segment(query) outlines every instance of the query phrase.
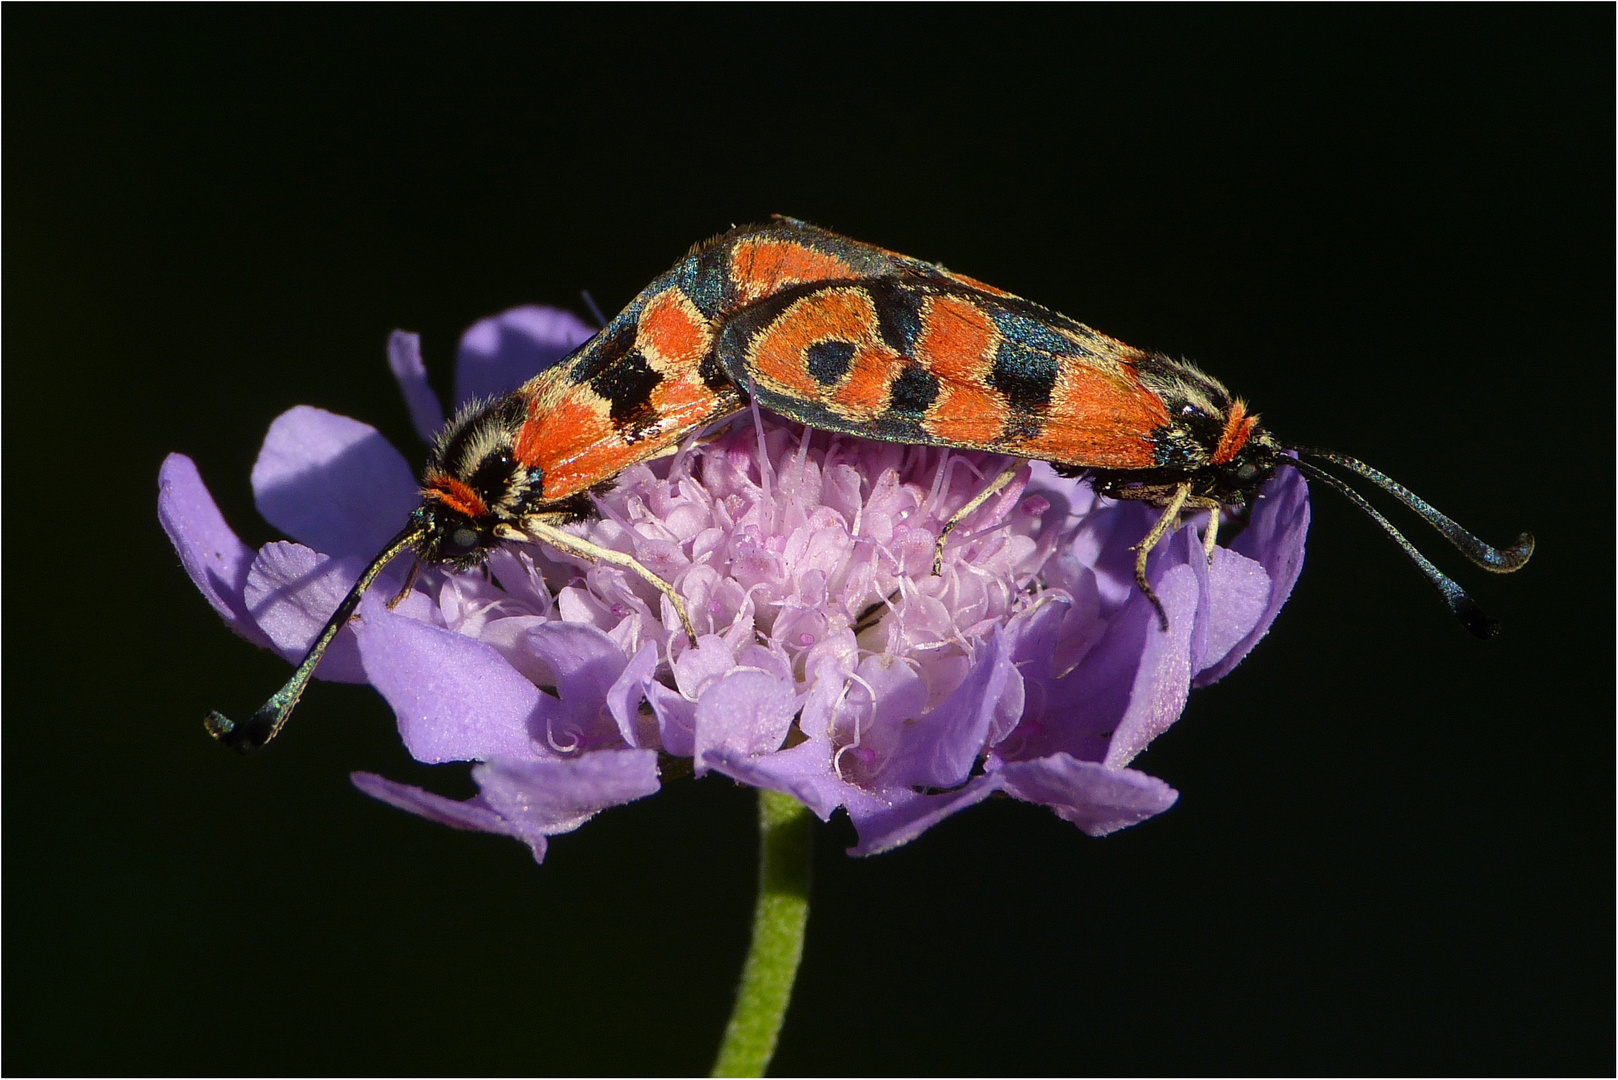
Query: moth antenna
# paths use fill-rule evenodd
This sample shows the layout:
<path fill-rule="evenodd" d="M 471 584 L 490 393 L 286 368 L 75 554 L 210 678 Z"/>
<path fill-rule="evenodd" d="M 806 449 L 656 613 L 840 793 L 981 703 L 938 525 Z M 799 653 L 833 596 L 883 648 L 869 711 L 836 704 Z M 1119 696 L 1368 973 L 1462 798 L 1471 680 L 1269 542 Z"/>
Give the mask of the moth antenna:
<path fill-rule="evenodd" d="M 1480 608 L 1461 587 L 1439 570 L 1427 559 L 1377 510 L 1355 490 L 1338 478 L 1305 460 L 1282 457 L 1277 459 L 1277 464 L 1287 464 L 1337 490 L 1377 523 L 1421 571 L 1439 592 L 1452 612 L 1469 632 L 1479 639 L 1489 639 L 1499 633 L 1500 625 Z"/>
<path fill-rule="evenodd" d="M 216 710 L 205 718 L 205 728 L 216 740 L 242 752 L 257 750 L 275 737 L 296 705 L 330 643 L 353 615 L 366 591 L 392 559 L 424 538 L 426 532 L 419 524 L 413 523 L 388 543 L 364 571 L 329 619 L 288 681 L 245 722 L 238 725 Z"/>
<path fill-rule="evenodd" d="M 1405 487 L 1374 468 L 1350 456 L 1319 448 L 1293 447 L 1295 453 L 1333 463 L 1369 480 L 1398 499 L 1424 519 L 1475 565 L 1493 573 L 1511 573 L 1522 567 L 1533 553 L 1535 542 L 1531 533 L 1523 531 L 1511 547 L 1502 550 L 1485 543 Z"/>

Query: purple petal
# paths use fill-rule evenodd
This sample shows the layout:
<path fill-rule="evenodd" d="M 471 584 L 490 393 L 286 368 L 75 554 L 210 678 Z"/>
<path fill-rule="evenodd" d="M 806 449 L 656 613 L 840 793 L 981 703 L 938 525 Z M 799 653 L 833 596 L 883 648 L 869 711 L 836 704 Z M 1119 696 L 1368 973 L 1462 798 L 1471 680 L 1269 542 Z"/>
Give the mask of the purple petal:
<path fill-rule="evenodd" d="M 395 330 L 390 336 L 388 344 L 389 367 L 399 384 L 417 433 L 426 441 L 432 441 L 444 423 L 445 419 L 441 403 L 429 384 L 420 349 L 420 338 L 418 334 Z"/>
<path fill-rule="evenodd" d="M 886 805 L 849 805 L 849 813 L 858 835 L 858 843 L 848 850 L 850 855 L 867 856 L 885 852 L 908 842 L 946 817 L 982 801 L 998 789 L 999 781 L 991 776 L 979 776 L 958 790 L 936 795 L 902 794 Z"/>
<path fill-rule="evenodd" d="M 552 674 L 561 704 L 553 705 L 549 696 L 541 701 L 546 737 L 552 748 L 567 752 L 580 749 L 594 750 L 619 743 L 620 737 L 616 722 L 606 704 L 607 695 L 628 664 L 622 649 L 601 630 L 589 625 L 555 621 L 534 625 L 523 635 L 526 646 Z"/>
<path fill-rule="evenodd" d="M 829 737 L 838 702 L 848 681 L 837 659 L 827 657 L 819 660 L 813 669 L 814 674 L 810 689 L 802 704 L 798 722 L 800 729 L 810 738 Z"/>
<path fill-rule="evenodd" d="M 825 821 L 839 805 L 848 805 L 870 811 L 888 804 L 843 781 L 838 774 L 829 729 L 835 707 L 847 680 L 834 661 L 827 659 L 817 664 L 814 685 L 803 701 L 797 724 L 808 740 L 790 749 L 754 756 L 719 749 L 709 751 L 706 759 L 711 768 L 742 783 L 791 794 Z"/>
<path fill-rule="evenodd" d="M 400 783 L 370 772 L 356 771 L 350 774 L 351 782 L 364 793 L 395 807 L 454 828 L 511 835 L 510 831 L 499 815 L 478 799 L 456 800 L 432 793 L 416 786 Z"/>
<path fill-rule="evenodd" d="M 951 787 L 965 781 L 984 746 L 997 704 L 1006 689 L 1012 670 L 1004 637 L 997 628 L 970 672 L 956 690 L 935 708 L 904 726 L 897 746 L 880 779 L 886 784 L 910 787 Z"/>
<path fill-rule="evenodd" d="M 1211 566 L 1204 561 L 1193 564 L 1208 585 L 1204 604 L 1199 607 L 1199 617 L 1207 631 L 1200 653 L 1194 647 L 1193 666 L 1199 672 L 1212 668 L 1221 663 L 1256 627 L 1267 611 L 1272 583 L 1262 564 L 1223 547 L 1217 547 Z"/>
<path fill-rule="evenodd" d="M 1119 770 L 1179 718 L 1189 695 L 1191 675 L 1190 654 L 1192 633 L 1195 628 L 1199 588 L 1192 566 L 1182 564 L 1168 571 L 1154 587 L 1169 619 L 1169 631 L 1161 631 L 1154 612 L 1130 692 L 1129 705 L 1114 731 L 1103 763 Z"/>
<path fill-rule="evenodd" d="M 548 368 L 596 333 L 570 312 L 543 306 L 517 307 L 477 322 L 463 334 L 457 354 L 455 398 L 457 408 L 469 401 L 509 393 L 543 369 Z"/>
<path fill-rule="evenodd" d="M 1064 753 L 1047 758 L 1006 764 L 995 774 L 1006 792 L 1018 799 L 1051 807 L 1054 812 L 1092 836 L 1102 836 L 1140 822 L 1165 810 L 1177 800 L 1178 793 L 1165 782 L 1136 770 L 1108 768 L 1097 763 L 1077 760 Z"/>
<path fill-rule="evenodd" d="M 564 759 L 538 760 L 495 760 L 476 766 L 472 772 L 489 807 L 525 833 L 556 835 L 574 830 L 599 811 L 654 794 L 660 789 L 656 752 L 648 749 L 602 750 Z"/>
<path fill-rule="evenodd" d="M 1282 467 L 1263 489 L 1253 508 L 1248 528 L 1230 545 L 1232 550 L 1262 564 L 1272 584 L 1263 613 L 1252 628 L 1218 660 L 1196 677 L 1195 686 L 1204 686 L 1215 682 L 1233 669 L 1267 631 L 1292 591 L 1303 565 L 1310 514 L 1307 483 L 1296 469 Z"/>
<path fill-rule="evenodd" d="M 383 602 L 373 594 L 361 606 L 361 621 L 353 625 L 366 675 L 395 711 L 402 737 L 413 758 L 425 762 L 549 756 L 548 750 L 529 733 L 544 722 L 545 708 L 556 706 L 489 645 L 418 620 L 388 612 Z"/>
<path fill-rule="evenodd" d="M 646 687 L 654 675 L 658 662 L 658 648 L 656 643 L 648 641 L 635 655 L 608 691 L 606 697 L 608 708 L 617 724 L 621 736 L 630 747 L 642 746 L 640 706 L 646 696 Z"/>
<path fill-rule="evenodd" d="M 665 752 L 673 756 L 692 757 L 695 753 L 695 703 L 654 680 L 646 684 L 646 696 L 653 708 L 658 724 L 660 744 Z"/>
<path fill-rule="evenodd" d="M 417 487 L 405 460 L 374 428 L 352 419 L 308 406 L 297 406 L 277 418 L 272 424 L 251 474 L 256 504 L 264 518 L 293 539 L 331 555 L 374 555 L 403 527 L 418 501 Z"/>
<path fill-rule="evenodd" d="M 716 635 L 704 635 L 699 637 L 697 645 L 682 652 L 672 665 L 677 688 L 683 696 L 695 701 L 710 683 L 726 674 L 736 666 L 735 652 L 724 639 Z"/>
<path fill-rule="evenodd" d="M 858 831 L 859 841 L 849 854 L 875 855 L 906 843 L 948 816 L 982 801 L 999 789 L 1020 800 L 1045 805 L 1092 836 L 1100 836 L 1140 822 L 1167 809 L 1179 797 L 1171 787 L 1159 779 L 1134 770 L 1111 769 L 1094 762 L 1080 761 L 1062 753 L 1047 758 L 1005 764 L 987 775 L 974 778 L 960 789 L 946 793 L 898 798 L 888 806 L 850 805 L 850 816 Z"/>
<path fill-rule="evenodd" d="M 547 666 L 553 675 L 561 698 L 604 702 L 608 692 L 622 673 L 628 661 L 620 647 L 602 630 L 590 625 L 557 621 L 535 624 L 525 635 L 526 644 Z"/>
<path fill-rule="evenodd" d="M 1155 609 L 1138 590 L 1107 621 L 1105 633 L 1073 671 L 1057 679 L 1036 660 L 1022 668 L 1029 703 L 1022 723 L 997 747 L 992 759 L 1021 760 L 1044 758 L 1061 751 L 1081 760 L 1098 761 L 1117 753 L 1120 734 L 1129 743 L 1155 734 L 1174 720 L 1187 695 L 1183 683 L 1189 682 L 1190 640 L 1195 627 L 1200 589 L 1193 569 L 1187 563 L 1187 544 L 1172 539 L 1164 543 L 1164 558 L 1153 565 L 1154 586 L 1171 621 L 1168 634 L 1161 631 Z M 1163 570 L 1168 558 L 1177 563 Z M 1192 557 L 1202 558 L 1200 547 Z"/>
<path fill-rule="evenodd" d="M 272 644 L 250 615 L 243 595 L 254 554 L 229 528 L 204 485 L 193 461 L 182 454 L 169 454 L 160 470 L 159 518 L 188 575 L 214 609 L 238 635 L 263 648 Z"/>
<path fill-rule="evenodd" d="M 709 754 L 720 750 L 730 757 L 766 754 L 781 748 L 798 706 L 798 698 L 792 681 L 760 670 L 740 669 L 708 685 L 699 698 L 695 709 L 695 762 L 698 776 L 707 771 Z"/>
<path fill-rule="evenodd" d="M 887 654 L 874 654 L 865 658 L 856 671 L 863 681 L 862 689 L 874 690 L 875 698 L 869 734 L 879 741 L 883 732 L 897 732 L 902 726 L 923 714 L 928 703 L 928 689 L 925 681 L 913 667 L 897 657 Z"/>
<path fill-rule="evenodd" d="M 361 791 L 398 808 L 453 827 L 511 836 L 526 842 L 541 863 L 547 851 L 547 837 L 575 830 L 597 812 L 656 793 L 659 787 L 656 753 L 650 750 L 603 751 L 563 760 L 496 760 L 474 767 L 473 776 L 481 788 L 480 795 L 464 802 L 450 799 L 369 773 L 351 773 L 351 780 Z"/>
<path fill-rule="evenodd" d="M 1130 546 L 1147 536 L 1159 511 L 1140 502 L 1112 502 L 1101 499 L 1084 518 L 1071 549 L 1080 562 L 1093 568 L 1104 612 L 1111 612 L 1129 602 L 1137 592 L 1133 577 L 1135 554 Z"/>
<path fill-rule="evenodd" d="M 473 577 L 468 580 L 449 579 L 437 595 L 438 613 L 443 616 L 443 627 L 461 635 L 471 637 L 491 646 L 517 671 L 536 686 L 554 686 L 555 678 L 547 665 L 534 654 L 528 645 L 527 634 L 530 629 L 547 621 L 542 615 L 515 615 L 481 619 L 477 616 L 499 611 L 497 600 L 474 596 L 483 584 Z M 490 608 L 469 618 L 465 614 L 481 602 L 489 602 Z M 428 621 L 439 626 L 439 619 L 429 617 Z M 476 597 L 468 602 L 469 595 Z"/>
<path fill-rule="evenodd" d="M 351 782 L 361 791 L 396 808 L 457 829 L 487 832 L 521 839 L 528 843 L 537 862 L 543 862 L 547 846 L 545 834 L 541 833 L 525 835 L 518 826 L 505 820 L 485 803 L 481 795 L 465 801 L 456 800 L 428 792 L 421 788 L 396 782 L 373 773 L 356 771 L 350 774 Z"/>
<path fill-rule="evenodd" d="M 833 766 L 833 749 L 828 739 L 813 738 L 790 749 L 754 756 L 719 748 L 708 750 L 703 759 L 708 767 L 739 782 L 753 787 L 777 791 L 794 796 L 824 821 L 857 790 L 837 779 Z"/>
<path fill-rule="evenodd" d="M 1037 604 L 1015 615 L 1007 624 L 1006 633 L 1012 661 L 1028 675 L 1047 679 L 1060 677 L 1064 672 L 1053 664 L 1067 620 L 1074 606 L 1073 598 L 1060 593 L 1046 592 Z"/>
<path fill-rule="evenodd" d="M 244 595 L 249 612 L 276 651 L 291 663 L 298 663 L 355 582 L 364 566 L 358 558 L 334 559 L 297 544 L 276 541 L 262 548 L 249 569 Z M 367 681 L 354 638 L 352 623 L 335 636 L 315 674 L 323 680 L 361 684 Z"/>

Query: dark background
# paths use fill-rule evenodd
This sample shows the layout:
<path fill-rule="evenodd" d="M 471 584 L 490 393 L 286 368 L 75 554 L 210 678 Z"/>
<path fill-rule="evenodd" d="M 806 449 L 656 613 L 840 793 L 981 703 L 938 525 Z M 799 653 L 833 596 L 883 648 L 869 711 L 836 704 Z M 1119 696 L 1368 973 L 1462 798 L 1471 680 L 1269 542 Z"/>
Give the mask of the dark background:
<path fill-rule="evenodd" d="M 250 544 L 275 535 L 254 513 L 246 477 L 270 419 L 299 402 L 365 419 L 421 459 L 383 355 L 391 328 L 417 329 L 443 395 L 458 333 L 476 318 L 522 301 L 617 308 L 699 238 L 778 210 L 951 267 L 1064 310 L 1132 343 L 1194 357 L 1259 406 L 1276 432 L 1364 456 L 1496 543 L 1532 528 L 1540 553 L 1513 579 L 1476 572 L 1403 511 L 1395 517 L 1507 627 L 1496 642 L 1469 639 L 1385 538 L 1335 495 L 1317 497 L 1308 568 L 1270 638 L 1138 762 L 1184 793 L 1163 818 L 1096 842 L 1037 808 L 1002 801 L 963 813 L 897 853 L 851 861 L 846 821 L 820 829 L 807 957 L 775 1066 L 779 1073 L 1612 1073 L 1613 1046 L 1614 11 L 1597 5 L 1519 9 L 516 8 L 6 8 L 4 20 L 5 1073 L 687 1073 L 710 1065 L 745 944 L 754 870 L 751 794 L 722 779 L 680 783 L 556 841 L 542 869 L 514 842 L 431 826 L 360 796 L 346 778 L 357 767 L 466 794 L 465 768 L 413 766 L 369 688 L 317 685 L 287 737 L 252 761 L 213 746 L 199 723 L 207 709 L 251 710 L 288 669 L 230 635 L 188 583 L 155 520 L 156 472 L 165 452 L 187 452 Z"/>

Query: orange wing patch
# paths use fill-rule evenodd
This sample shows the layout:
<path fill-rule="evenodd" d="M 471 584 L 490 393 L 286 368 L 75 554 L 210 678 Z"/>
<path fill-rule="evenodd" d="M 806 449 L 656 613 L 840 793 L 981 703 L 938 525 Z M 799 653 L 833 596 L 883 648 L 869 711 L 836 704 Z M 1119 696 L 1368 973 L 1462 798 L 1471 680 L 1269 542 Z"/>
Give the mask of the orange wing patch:
<path fill-rule="evenodd" d="M 601 446 L 623 447 L 610 420 L 608 405 L 584 385 L 570 385 L 559 379 L 550 379 L 546 385 L 524 387 L 535 391 L 529 401 L 528 416 L 515 443 L 514 454 L 521 463 L 543 470 L 543 498 L 556 500 L 578 492 L 612 472 L 591 474 L 592 462 L 601 460 Z"/>
<path fill-rule="evenodd" d="M 1023 456 L 1099 468 L 1148 468 L 1156 463 L 1153 432 L 1168 422 L 1168 411 L 1161 400 L 1131 377 L 1124 378 L 1096 366 L 1080 362 L 1064 363 L 1047 412 L 1050 419 L 1034 438 L 1018 441 L 1007 449 Z"/>
<path fill-rule="evenodd" d="M 903 365 L 904 357 L 878 341 L 861 342 L 851 359 L 848 373 L 843 382 L 830 395 L 830 404 L 839 413 L 854 420 L 871 420 L 888 409 L 892 386 Z"/>
<path fill-rule="evenodd" d="M 905 287 L 883 286 L 890 309 L 879 313 L 876 295 L 862 284 L 829 284 L 802 292 L 774 313 L 767 304 L 728 323 L 723 336 L 741 347 L 720 344 L 718 353 L 735 381 L 753 386 L 762 405 L 812 425 L 868 437 L 954 445 L 1097 468 L 1146 468 L 1156 464 L 1154 433 L 1168 421 L 1165 404 L 1136 378 L 1133 349 L 1097 333 L 1084 338 L 1068 326 L 1047 326 L 1041 340 L 1012 339 L 1015 332 L 1026 333 L 1027 316 L 1015 311 L 1005 317 L 993 296 L 942 289 L 921 282 Z M 898 396 L 927 402 L 918 413 L 894 413 Z M 907 287 L 917 315 L 908 329 L 903 322 Z M 890 337 L 909 332 L 911 344 L 905 352 L 892 347 Z"/>
<path fill-rule="evenodd" d="M 944 441 L 988 445 L 1004 430 L 1010 414 L 1005 398 L 987 384 L 1000 336 L 991 318 L 981 308 L 957 296 L 936 296 L 926 304 L 924 328 L 915 348 L 917 362 L 939 379 L 939 394 L 922 424 L 929 433 Z"/>
<path fill-rule="evenodd" d="M 792 303 L 758 335 L 750 351 L 752 374 L 767 389 L 809 400 L 827 400 L 860 415 L 874 415 L 886 406 L 891 378 L 901 357 L 880 341 L 875 306 L 864 289 L 823 289 Z M 812 364 L 816 348 L 843 347 L 845 372 L 832 379 L 817 374 Z"/>
<path fill-rule="evenodd" d="M 777 239 L 740 240 L 731 253 L 732 279 L 739 304 L 744 304 L 767 298 L 791 285 L 826 280 L 849 280 L 859 276 L 853 267 L 841 258 L 814 250 L 801 244 Z"/>
<path fill-rule="evenodd" d="M 586 490 L 652 456 L 689 431 L 690 427 L 722 414 L 717 410 L 684 408 L 678 416 L 661 417 L 655 431 L 631 441 L 610 420 L 608 404 L 583 384 L 561 387 L 562 392 L 553 398 L 537 397 L 530 402 L 529 417 L 516 444 L 516 456 L 526 464 L 543 470 L 542 498 L 556 501 Z"/>
<path fill-rule="evenodd" d="M 701 364 L 712 349 L 712 326 L 679 288 L 668 288 L 647 299 L 636 320 L 634 345 L 588 381 L 574 382 L 574 369 L 589 358 L 587 352 L 572 364 L 547 370 L 523 388 L 529 411 L 513 448 L 518 460 L 543 472 L 542 498 L 556 501 L 586 490 L 659 453 L 696 428 L 737 410 L 741 400 L 733 387 L 710 388 L 701 376 Z M 602 394 L 616 394 L 620 406 L 629 401 L 635 421 L 613 417 L 614 402 Z"/>
<path fill-rule="evenodd" d="M 680 290 L 671 288 L 656 295 L 646 303 L 637 325 L 637 345 L 654 368 L 665 369 L 684 367 L 695 368 L 710 347 L 712 334 L 706 319 Z"/>
<path fill-rule="evenodd" d="M 682 424 L 690 414 L 702 412 L 720 407 L 720 395 L 706 385 L 700 374 L 700 365 L 712 348 L 714 332 L 711 324 L 681 290 L 671 288 L 652 298 L 646 305 L 637 328 L 637 347 L 650 365 L 662 378 L 650 393 L 650 402 L 665 426 Z"/>

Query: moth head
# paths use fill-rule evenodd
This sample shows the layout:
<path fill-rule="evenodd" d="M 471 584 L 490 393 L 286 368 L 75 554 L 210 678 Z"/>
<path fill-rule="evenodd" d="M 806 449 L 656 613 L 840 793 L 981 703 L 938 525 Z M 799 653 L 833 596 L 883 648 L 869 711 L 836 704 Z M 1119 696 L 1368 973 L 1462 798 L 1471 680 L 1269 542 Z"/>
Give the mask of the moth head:
<path fill-rule="evenodd" d="M 1256 423 L 1256 417 L 1246 416 L 1254 422 L 1240 445 L 1221 463 L 1208 465 L 1211 495 L 1230 505 L 1244 505 L 1250 503 L 1258 490 L 1266 484 L 1273 474 L 1283 451 L 1273 435 Z"/>
<path fill-rule="evenodd" d="M 488 554 L 500 541 L 495 532 L 499 522 L 487 515 L 474 516 L 444 502 L 433 489 L 429 489 L 411 520 L 420 530 L 421 537 L 415 545 L 416 554 L 425 563 L 447 565 L 458 571 L 472 570 L 483 564 Z"/>
<path fill-rule="evenodd" d="M 472 402 L 462 407 L 434 441 L 422 479 L 422 502 L 413 518 L 423 532 L 415 550 L 425 562 L 446 563 L 463 570 L 481 565 L 490 550 L 502 542 L 498 527 L 519 523 L 543 480 L 538 470 L 522 465 L 513 452 L 527 414 L 526 400 L 514 393 L 497 399 Z"/>

